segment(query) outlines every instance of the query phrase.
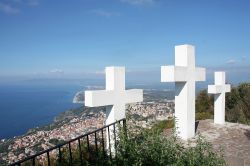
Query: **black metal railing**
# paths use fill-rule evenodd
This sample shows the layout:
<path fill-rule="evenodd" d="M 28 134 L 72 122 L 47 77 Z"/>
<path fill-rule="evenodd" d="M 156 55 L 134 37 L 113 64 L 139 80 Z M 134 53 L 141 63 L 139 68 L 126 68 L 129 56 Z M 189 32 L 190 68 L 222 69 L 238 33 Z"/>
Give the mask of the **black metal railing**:
<path fill-rule="evenodd" d="M 123 127 L 123 128 L 126 133 L 126 119 L 122 119 L 116 122 L 80 136 L 74 139 L 65 142 L 56 146 L 43 151 L 38 153 L 11 164 L 8 166 L 13 166 L 30 165 L 34 166 L 39 165 L 46 165 L 50 166 L 55 165 L 86 165 L 91 164 L 98 165 L 104 161 L 102 160 L 108 161 L 106 160 L 112 161 L 115 155 L 112 155 L 111 144 L 112 139 L 114 144 L 116 154 L 117 140 L 117 129 L 118 125 Z M 104 135 L 106 131 L 108 142 L 106 140 Z M 114 138 L 111 138 L 111 131 L 113 134 Z M 109 148 L 107 151 L 107 143 Z"/>

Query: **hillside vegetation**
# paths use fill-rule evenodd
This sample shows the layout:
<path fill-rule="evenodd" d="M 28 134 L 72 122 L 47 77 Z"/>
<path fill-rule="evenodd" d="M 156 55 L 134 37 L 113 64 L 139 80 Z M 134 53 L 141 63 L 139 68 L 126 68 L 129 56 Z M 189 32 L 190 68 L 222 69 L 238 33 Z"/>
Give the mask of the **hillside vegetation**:
<path fill-rule="evenodd" d="M 110 156 L 110 153 L 103 148 L 101 142 L 96 148 L 93 142 L 88 148 L 86 141 L 82 140 L 79 151 L 79 146 L 73 146 L 71 153 L 72 159 L 70 159 L 70 154 L 68 148 L 64 148 L 62 152 L 62 158 L 60 161 L 57 156 L 51 156 L 51 166 L 56 166 L 81 165 L 81 160 L 83 165 L 99 165 L 108 166 L 112 165 L 121 166 L 128 166 L 132 165 L 139 166 L 146 166 L 150 165 L 163 166 L 167 165 L 178 166 L 222 166 L 226 165 L 223 155 L 223 151 L 213 149 L 212 145 L 199 135 L 194 146 L 186 145 L 178 139 L 174 129 L 173 133 L 167 136 L 162 131 L 166 128 L 172 127 L 173 121 L 168 121 L 166 125 L 162 123 L 158 123 L 151 129 L 145 129 L 140 126 L 128 126 L 126 133 L 123 127 L 119 126 L 120 130 L 117 141 L 116 156 Z M 41 165 L 47 165 L 47 161 L 41 162 L 35 161 Z M 27 161 L 24 165 L 30 165 L 31 161 Z M 136 129 L 137 132 L 132 132 Z"/>
<path fill-rule="evenodd" d="M 230 122 L 246 124 L 250 125 L 250 83 L 242 83 L 237 86 L 232 88 L 230 93 L 226 93 L 226 100 L 225 109 L 226 117 L 226 121 Z M 198 95 L 196 101 L 196 119 L 199 120 L 204 119 L 213 118 L 214 110 L 213 106 L 214 104 L 214 99 L 213 95 L 208 94 L 206 90 L 202 90 Z"/>

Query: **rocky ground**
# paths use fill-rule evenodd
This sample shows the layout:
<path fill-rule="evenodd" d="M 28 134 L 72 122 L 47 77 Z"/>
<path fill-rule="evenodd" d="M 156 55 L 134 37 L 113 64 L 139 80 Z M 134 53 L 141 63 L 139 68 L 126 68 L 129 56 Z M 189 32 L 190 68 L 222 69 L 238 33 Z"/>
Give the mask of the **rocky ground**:
<path fill-rule="evenodd" d="M 199 121 L 197 132 L 198 132 L 203 136 L 210 142 L 211 142 L 216 150 L 217 149 L 221 146 L 224 150 L 225 159 L 228 165 L 231 166 L 250 166 L 250 126 L 235 123 L 231 123 L 227 122 L 226 123 L 225 125 L 217 125 L 213 123 L 213 120 L 201 120 L 203 121 Z"/>

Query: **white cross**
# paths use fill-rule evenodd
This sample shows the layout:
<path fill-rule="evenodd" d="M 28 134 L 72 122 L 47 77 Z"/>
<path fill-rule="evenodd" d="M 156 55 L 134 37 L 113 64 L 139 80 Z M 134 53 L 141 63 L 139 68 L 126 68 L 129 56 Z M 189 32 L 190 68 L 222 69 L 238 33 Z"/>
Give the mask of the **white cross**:
<path fill-rule="evenodd" d="M 215 85 L 208 85 L 208 93 L 215 94 L 214 99 L 214 123 L 217 124 L 224 124 L 225 122 L 225 93 L 231 91 L 231 87 L 229 84 L 225 84 L 225 72 L 215 72 Z"/>
<path fill-rule="evenodd" d="M 125 103 L 142 102 L 143 100 L 143 90 L 141 89 L 137 89 L 125 90 L 125 67 L 106 67 L 106 90 L 86 91 L 85 92 L 85 106 L 94 107 L 103 106 L 107 106 L 106 109 L 106 125 L 113 123 L 124 118 L 125 118 Z M 114 146 L 111 139 L 111 151 L 114 152 Z M 110 132 L 112 138 L 112 136 L 113 132 Z M 107 137 L 107 143 L 108 141 L 109 143 L 108 139 Z M 108 143 L 106 144 L 109 145 Z"/>
<path fill-rule="evenodd" d="M 175 109 L 176 125 L 177 133 L 181 138 L 185 140 L 194 136 L 195 134 L 195 81 L 205 81 L 205 68 L 195 68 L 195 50 L 194 46 L 188 45 L 180 45 L 175 47 L 175 66 L 161 66 L 161 82 L 175 82 Z"/>

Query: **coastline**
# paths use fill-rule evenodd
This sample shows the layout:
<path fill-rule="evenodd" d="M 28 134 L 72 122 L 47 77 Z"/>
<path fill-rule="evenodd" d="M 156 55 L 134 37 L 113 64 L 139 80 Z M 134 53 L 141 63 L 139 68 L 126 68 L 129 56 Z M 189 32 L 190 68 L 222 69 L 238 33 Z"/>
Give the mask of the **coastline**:
<path fill-rule="evenodd" d="M 84 97 L 84 92 L 86 91 L 80 91 L 76 93 L 73 99 L 73 103 L 76 104 L 84 104 L 85 103 L 84 100 L 85 100 Z"/>
<path fill-rule="evenodd" d="M 0 85 L 0 90 L 0 140 L 4 139 L 8 139 L 20 136 L 26 134 L 31 128 L 35 128 L 51 124 L 57 115 L 70 109 L 79 107 L 80 104 L 74 103 L 73 104 L 72 100 L 75 95 L 82 87 L 74 85 L 68 85 L 70 86 L 62 85 L 36 85 L 32 83 L 22 85 Z"/>

